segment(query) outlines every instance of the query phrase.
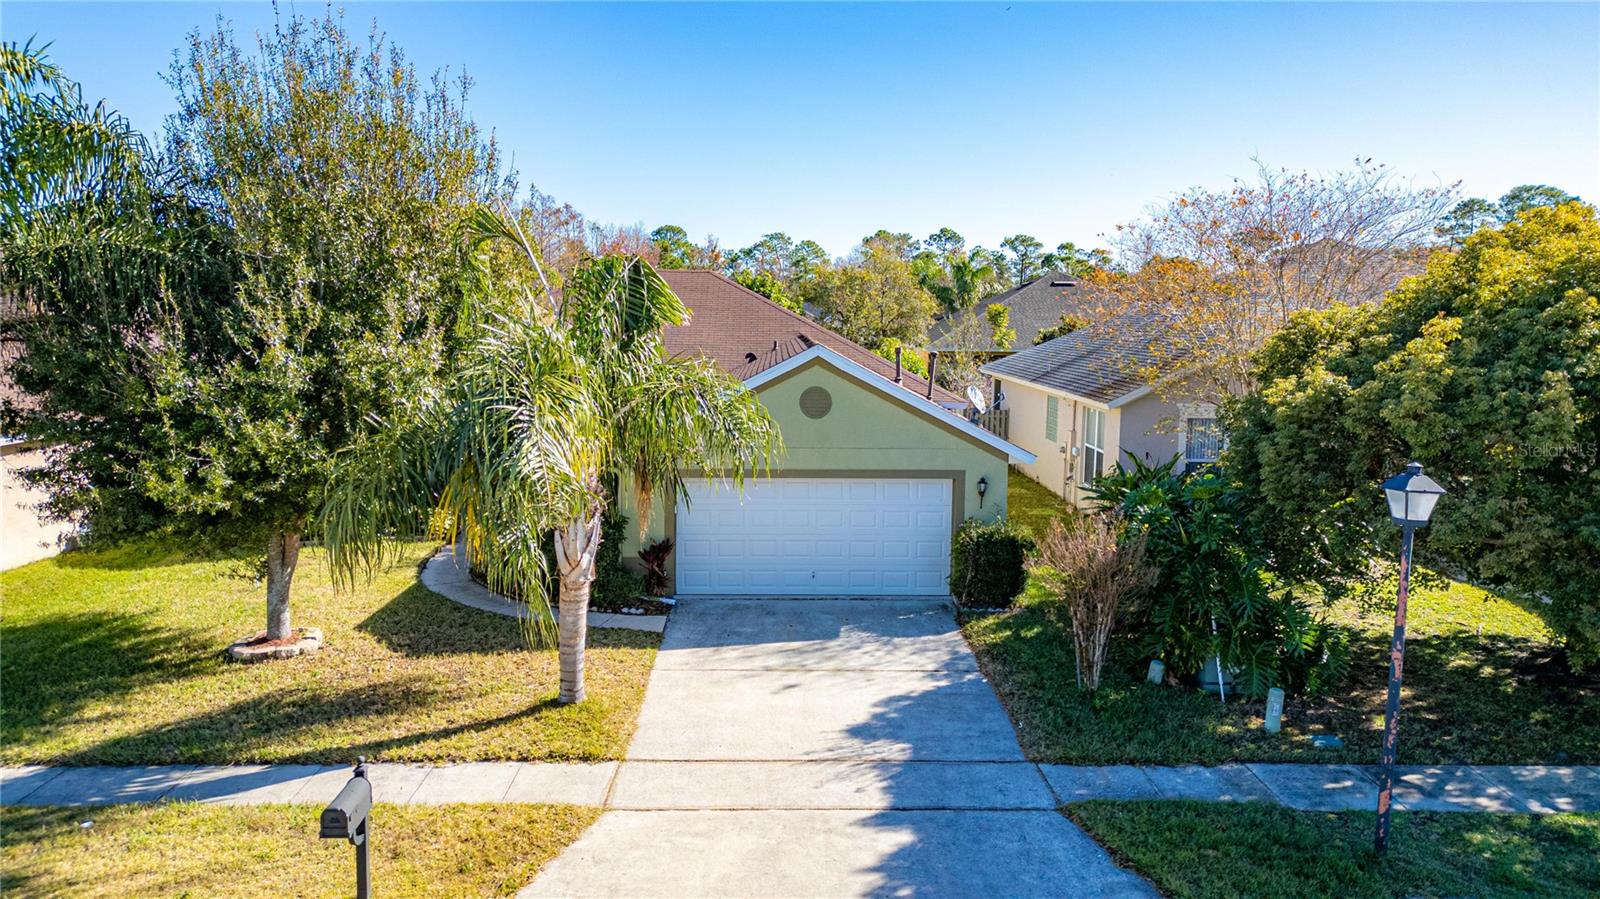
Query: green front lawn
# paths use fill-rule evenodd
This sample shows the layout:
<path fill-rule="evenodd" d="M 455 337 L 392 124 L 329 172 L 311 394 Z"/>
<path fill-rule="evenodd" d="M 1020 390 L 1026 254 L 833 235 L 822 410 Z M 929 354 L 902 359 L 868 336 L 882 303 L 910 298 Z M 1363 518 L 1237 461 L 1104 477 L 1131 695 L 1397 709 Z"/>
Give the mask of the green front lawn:
<path fill-rule="evenodd" d="M 1213 804 L 1182 802 L 1088 802 L 1069 805 L 1066 811 L 1122 863 L 1149 878 L 1168 896 L 1372 897 L 1419 896 L 1520 897 L 1530 896 L 1573 897 L 1600 895 L 1600 815 L 1535 816 L 1468 813 L 1397 813 L 1393 816 L 1389 854 L 1381 859 L 1372 851 L 1373 813 L 1310 813 L 1262 804 Z"/>
<path fill-rule="evenodd" d="M 264 596 L 255 559 L 234 553 L 201 556 L 152 541 L 107 550 L 74 552 L 0 574 L 0 683 L 0 763 L 121 764 L 284 762 L 349 763 L 358 755 L 389 761 L 608 759 L 621 757 L 631 736 L 659 637 L 621 629 L 590 631 L 587 702 L 566 708 L 555 703 L 558 672 L 555 652 L 526 650 L 515 620 L 462 607 L 418 585 L 415 572 L 432 547 L 409 544 L 403 561 L 353 591 L 333 588 L 321 550 L 303 551 L 294 590 L 294 622 L 323 629 L 326 644 L 317 655 L 247 666 L 223 660 L 225 645 L 264 626 Z"/>
<path fill-rule="evenodd" d="M 349 896 L 354 886 L 354 851 L 345 841 L 317 839 L 320 805 L 222 806 L 164 803 L 90 808 L 0 808 L 0 894 L 10 897 L 228 896 L 232 897 Z M 377 805 L 372 812 L 372 893 L 390 897 L 510 896 L 531 882 L 542 865 L 561 851 L 598 817 L 599 809 L 550 805 L 471 805 L 403 806 Z"/>
<path fill-rule="evenodd" d="M 963 630 L 1015 721 L 1025 750 L 1035 760 L 1079 764 L 1217 764 L 1230 761 L 1376 762 L 1382 724 L 1392 612 L 1343 602 L 1332 611 L 1353 633 L 1352 675 L 1330 695 L 1312 701 L 1290 698 L 1282 734 L 1270 735 L 1261 730 L 1262 703 L 1230 701 L 1225 707 L 1214 697 L 1189 688 L 1149 685 L 1142 680 L 1147 661 L 1125 643 L 1116 643 L 1100 691 L 1091 697 L 1074 687 L 1070 625 L 1049 612 L 1049 596 L 1032 584 L 1013 612 L 963 616 Z M 1403 763 L 1600 763 L 1600 677 L 1572 677 L 1536 615 L 1491 592 L 1459 583 L 1439 582 L 1412 590 L 1400 754 Z M 1012 476 L 1010 506 L 1018 520 L 1041 522 L 1063 510 L 1059 499 L 1034 485 L 1042 501 L 1029 506 L 1033 494 L 1017 487 L 1027 479 Z M 1314 749 L 1311 736 L 1337 734 L 1347 744 L 1341 749 Z"/>

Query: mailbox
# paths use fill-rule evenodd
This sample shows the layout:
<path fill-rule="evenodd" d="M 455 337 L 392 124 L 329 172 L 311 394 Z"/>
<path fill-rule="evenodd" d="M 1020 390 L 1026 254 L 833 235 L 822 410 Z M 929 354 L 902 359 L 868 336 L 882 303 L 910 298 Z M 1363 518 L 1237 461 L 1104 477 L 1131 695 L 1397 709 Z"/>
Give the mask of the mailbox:
<path fill-rule="evenodd" d="M 358 760 L 351 778 L 321 814 L 319 837 L 326 839 L 345 839 L 355 846 L 356 860 L 356 899 L 370 899 L 369 852 L 369 819 L 373 796 L 371 783 L 367 776 L 365 757 Z"/>
<path fill-rule="evenodd" d="M 365 834 L 362 825 L 366 822 L 372 804 L 372 785 L 365 775 L 364 766 L 361 766 L 330 804 L 322 811 L 320 838 L 344 838 L 354 843 Z"/>

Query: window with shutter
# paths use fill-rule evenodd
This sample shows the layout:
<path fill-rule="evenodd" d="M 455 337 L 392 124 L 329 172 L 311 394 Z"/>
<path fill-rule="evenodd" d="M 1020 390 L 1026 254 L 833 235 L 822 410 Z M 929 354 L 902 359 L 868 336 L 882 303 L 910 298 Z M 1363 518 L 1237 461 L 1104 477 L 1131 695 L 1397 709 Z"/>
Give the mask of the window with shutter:
<path fill-rule="evenodd" d="M 1058 422 L 1059 414 L 1057 397 L 1049 396 L 1047 402 L 1045 421 L 1045 439 L 1052 442 L 1058 440 Z"/>

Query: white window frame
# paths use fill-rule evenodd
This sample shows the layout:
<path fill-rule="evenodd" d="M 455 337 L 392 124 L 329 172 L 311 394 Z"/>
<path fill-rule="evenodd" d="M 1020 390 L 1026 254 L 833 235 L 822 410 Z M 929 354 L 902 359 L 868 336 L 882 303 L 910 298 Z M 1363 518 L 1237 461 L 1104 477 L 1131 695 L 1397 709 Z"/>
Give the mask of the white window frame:
<path fill-rule="evenodd" d="M 1105 434 L 1108 414 L 1106 410 L 1085 406 L 1082 424 L 1082 449 L 1080 455 L 1080 485 L 1084 487 L 1092 487 L 1093 480 L 1103 473 L 1105 456 Z M 1091 470 L 1091 458 L 1094 463 Z M 1097 422 L 1097 427 L 1090 423 Z"/>
<path fill-rule="evenodd" d="M 1214 464 L 1219 460 L 1221 451 L 1226 448 L 1226 435 L 1222 433 L 1217 416 L 1217 406 L 1212 403 L 1180 403 L 1180 452 L 1185 471 L 1192 471 L 1201 466 Z M 1190 456 L 1190 439 L 1195 430 L 1191 421 L 1210 421 L 1216 430 L 1215 454 L 1209 458 L 1194 458 Z"/>

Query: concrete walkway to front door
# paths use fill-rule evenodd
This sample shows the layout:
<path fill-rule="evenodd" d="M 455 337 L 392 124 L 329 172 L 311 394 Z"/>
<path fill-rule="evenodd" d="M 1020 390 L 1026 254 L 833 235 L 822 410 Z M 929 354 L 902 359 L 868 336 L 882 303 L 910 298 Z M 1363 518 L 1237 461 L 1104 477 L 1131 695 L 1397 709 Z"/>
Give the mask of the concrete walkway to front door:
<path fill-rule="evenodd" d="M 1153 896 L 1147 883 L 1117 867 L 1102 849 L 1056 810 L 1057 800 L 1037 767 L 1024 760 L 1008 718 L 969 650 L 946 602 L 906 600 L 685 600 L 675 610 L 648 687 L 636 735 L 612 785 L 603 817 L 540 874 L 525 896 L 830 896 L 879 894 Z"/>

